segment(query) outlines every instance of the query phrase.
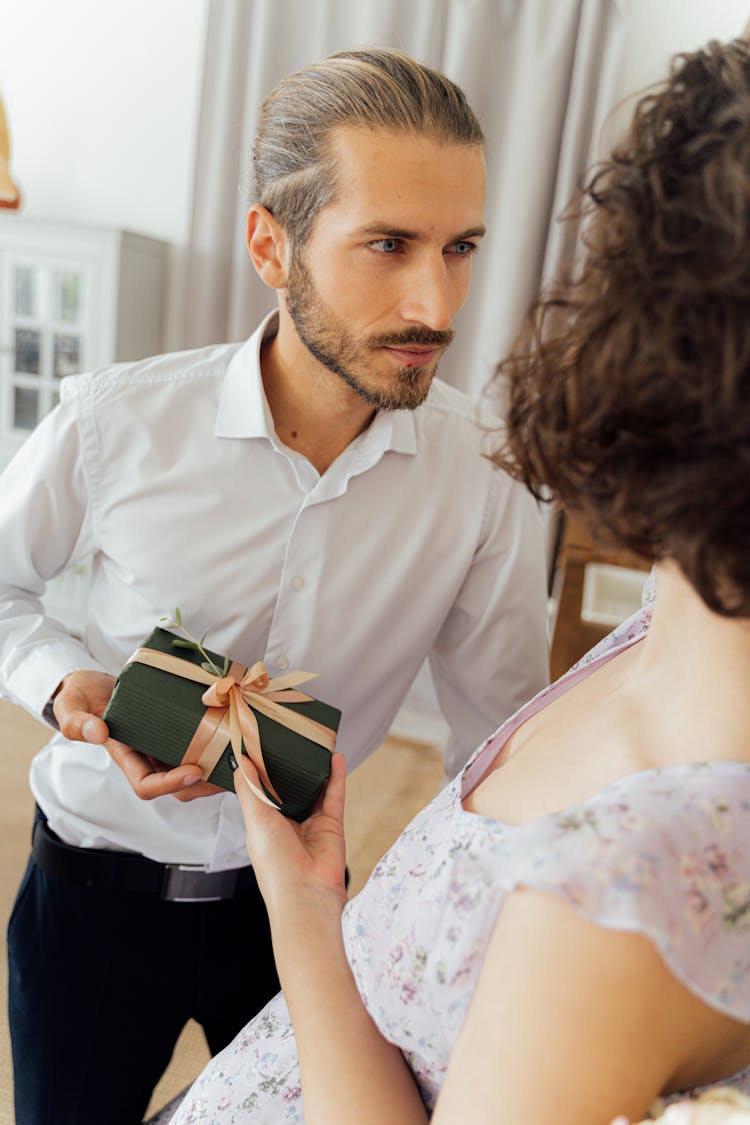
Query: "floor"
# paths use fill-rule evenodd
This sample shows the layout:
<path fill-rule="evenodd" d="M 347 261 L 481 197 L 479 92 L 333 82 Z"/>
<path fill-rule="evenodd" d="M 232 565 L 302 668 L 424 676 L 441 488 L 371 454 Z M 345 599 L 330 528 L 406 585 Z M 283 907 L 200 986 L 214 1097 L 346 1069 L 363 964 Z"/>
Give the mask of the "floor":
<path fill-rule="evenodd" d="M 362 886 L 372 868 L 411 817 L 430 799 L 442 781 L 441 757 L 435 745 L 415 739 L 391 737 L 347 781 L 346 831 L 352 894 Z M 0 701 L 0 753 L 3 763 L 4 796 L 0 810 L 0 844 L 4 861 L 0 868 L 0 905 L 5 920 L 9 916 L 16 890 L 28 857 L 28 841 L 33 805 L 27 782 L 28 767 L 33 754 L 48 738 L 48 729 L 8 702 Z M 209 1055 L 199 1026 L 189 1023 L 179 1041 L 171 1063 L 154 1094 L 149 1113 L 156 1111 L 195 1078 Z M 11 1064 L 6 1019 L 0 1025 L 0 1125 L 13 1125 Z M 0 974 L 0 1001 L 6 1010 L 7 972 L 4 948 Z"/>

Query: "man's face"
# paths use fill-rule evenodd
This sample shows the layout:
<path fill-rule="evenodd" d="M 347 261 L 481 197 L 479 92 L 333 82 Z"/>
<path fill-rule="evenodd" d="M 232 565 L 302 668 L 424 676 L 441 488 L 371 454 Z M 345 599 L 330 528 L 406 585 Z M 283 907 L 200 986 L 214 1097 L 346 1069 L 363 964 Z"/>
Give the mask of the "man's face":
<path fill-rule="evenodd" d="M 287 273 L 286 307 L 301 342 L 323 367 L 340 378 L 371 406 L 385 409 L 413 409 L 425 400 L 441 355 L 453 337 L 452 324 L 469 291 L 472 257 L 484 232 L 482 213 L 485 191 L 484 156 L 479 148 L 421 136 L 343 127 L 332 135 L 337 167 L 337 198 L 317 215 L 309 238 L 300 255 L 293 255 Z"/>

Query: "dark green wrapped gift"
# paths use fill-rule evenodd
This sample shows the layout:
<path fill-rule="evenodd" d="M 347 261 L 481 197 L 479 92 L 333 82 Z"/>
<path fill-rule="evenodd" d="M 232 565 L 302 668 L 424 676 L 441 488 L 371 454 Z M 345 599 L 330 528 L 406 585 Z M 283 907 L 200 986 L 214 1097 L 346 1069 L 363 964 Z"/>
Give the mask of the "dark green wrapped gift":
<path fill-rule="evenodd" d="M 111 737 L 170 765 L 180 764 L 208 707 L 201 701 L 207 686 L 133 658 L 122 670 L 103 718 L 108 725 Z M 308 814 L 330 773 L 331 750 L 258 710 L 250 695 L 249 705 L 256 719 L 263 759 L 269 780 L 281 799 L 281 812 L 296 820 L 303 820 Z M 180 660 L 200 669 L 206 656 L 223 672 L 226 658 L 204 648 L 200 653 L 167 629 L 157 628 L 144 640 L 140 651 L 163 653 Z M 302 715 L 333 732 L 337 731 L 341 715 L 339 709 L 307 696 L 308 702 L 279 702 L 277 706 Z M 209 781 L 230 791 L 234 791 L 233 772 L 229 763 L 232 750 L 228 735 L 221 756 L 207 777 Z M 334 733 L 328 738 L 331 745 L 335 739 Z"/>

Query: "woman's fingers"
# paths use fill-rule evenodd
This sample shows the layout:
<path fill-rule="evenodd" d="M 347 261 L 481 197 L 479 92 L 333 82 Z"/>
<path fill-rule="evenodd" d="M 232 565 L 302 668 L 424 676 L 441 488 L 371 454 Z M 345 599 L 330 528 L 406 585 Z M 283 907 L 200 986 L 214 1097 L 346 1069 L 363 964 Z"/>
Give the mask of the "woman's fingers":
<path fill-rule="evenodd" d="M 263 790 L 258 771 L 250 759 L 243 753 L 241 765 L 236 768 L 233 773 L 235 789 L 241 806 L 246 824 L 249 828 L 251 822 L 257 823 L 259 817 L 274 816 L 278 810 L 267 803 L 259 795 Z"/>
<path fill-rule="evenodd" d="M 345 802 L 346 768 L 346 761 L 343 753 L 337 752 L 332 755 L 330 775 L 325 787 L 321 808 L 321 812 L 342 824 L 343 821 Z"/>
<path fill-rule="evenodd" d="M 322 793 L 315 806 L 312 815 L 323 814 L 343 824 L 345 797 L 346 762 L 342 753 L 333 753 L 332 758 L 330 775 Z M 241 765 L 234 772 L 235 787 L 246 821 L 251 816 L 258 817 L 260 807 L 269 810 L 259 815 L 268 816 L 277 811 L 274 806 L 270 806 L 247 784 L 248 780 L 262 793 L 262 786 L 257 769 L 249 758 L 243 754 Z"/>

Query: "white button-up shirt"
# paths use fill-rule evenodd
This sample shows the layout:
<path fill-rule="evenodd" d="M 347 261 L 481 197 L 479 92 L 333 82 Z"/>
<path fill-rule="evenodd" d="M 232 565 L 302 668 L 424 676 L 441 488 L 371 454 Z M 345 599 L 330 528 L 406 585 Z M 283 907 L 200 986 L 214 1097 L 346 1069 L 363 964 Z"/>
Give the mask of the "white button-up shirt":
<path fill-rule="evenodd" d="M 471 400 L 436 379 L 425 404 L 414 411 L 381 412 L 322 475 L 277 437 L 258 368 L 261 341 L 277 329 L 274 315 L 246 342 L 117 365 L 63 381 L 61 405 L 36 429 L 0 478 L 0 687 L 38 718 L 61 677 L 78 668 L 116 673 L 160 619 L 177 605 L 194 636 L 209 630 L 206 644 L 246 665 L 263 658 L 272 676 L 292 667 L 319 673 L 309 691 L 344 711 L 337 744 L 353 767 L 383 740 L 424 658 L 429 654 L 437 696 L 453 732 L 445 767 L 453 772 L 483 738 L 545 683 L 547 674 L 544 555 L 539 516 L 532 498 L 480 455 L 481 435 Z M 247 864 L 241 816 L 233 793 L 181 803 L 169 796 L 140 802 L 104 748 L 66 740 L 57 732 L 31 765 L 31 788 L 54 829 L 68 844 L 134 850 L 162 862 L 198 863 L 217 869 Z M 93 573 L 83 642 L 45 615 L 40 598 L 49 577 L 91 555 Z"/>

